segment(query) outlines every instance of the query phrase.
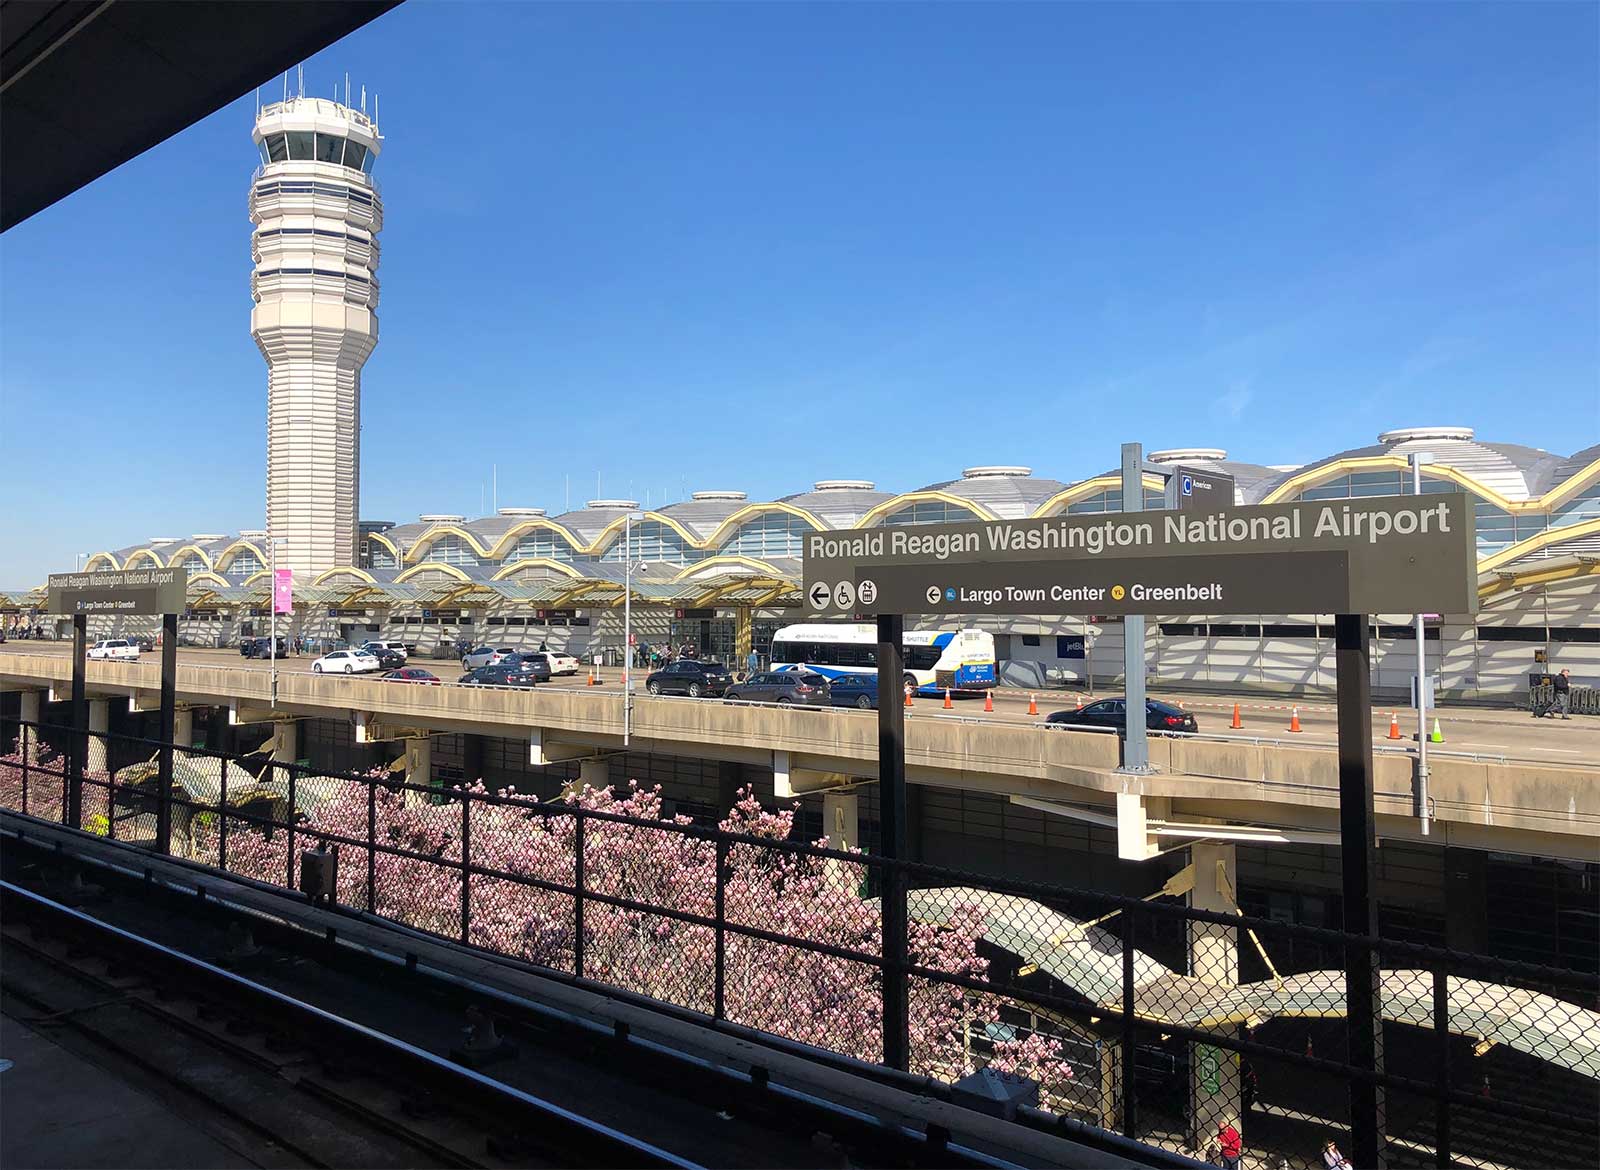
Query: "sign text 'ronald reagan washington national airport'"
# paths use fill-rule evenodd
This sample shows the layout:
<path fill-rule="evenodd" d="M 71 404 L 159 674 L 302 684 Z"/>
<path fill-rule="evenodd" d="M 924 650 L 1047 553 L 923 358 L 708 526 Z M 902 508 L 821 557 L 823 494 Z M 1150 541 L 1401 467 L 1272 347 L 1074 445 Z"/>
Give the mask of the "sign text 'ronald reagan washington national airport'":
<path fill-rule="evenodd" d="M 962 613 L 1361 612 L 1474 611 L 1474 509 L 1464 494 L 1231 508 L 1208 513 L 1156 512 L 1105 518 L 1066 518 L 863 529 L 806 536 L 805 597 L 810 609 L 860 613 Z"/>

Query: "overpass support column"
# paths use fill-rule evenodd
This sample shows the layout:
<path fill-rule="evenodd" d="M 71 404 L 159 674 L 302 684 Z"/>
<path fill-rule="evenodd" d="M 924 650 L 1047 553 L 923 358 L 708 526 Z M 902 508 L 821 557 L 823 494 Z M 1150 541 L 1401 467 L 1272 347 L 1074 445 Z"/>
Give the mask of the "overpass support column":
<path fill-rule="evenodd" d="M 109 757 L 107 741 L 105 737 L 109 724 L 109 699 L 91 699 L 88 704 L 88 729 L 90 733 L 86 758 L 86 772 L 104 773 L 108 771 Z"/>
<path fill-rule="evenodd" d="M 463 732 L 461 736 L 462 750 L 462 769 L 464 778 L 467 783 L 482 780 L 484 776 L 484 736 Z"/>
<path fill-rule="evenodd" d="M 276 763 L 293 763 L 298 758 L 299 750 L 298 721 L 285 721 L 276 724 L 274 733 L 275 743 L 271 758 Z"/>
<path fill-rule="evenodd" d="M 860 847 L 859 828 L 859 800 L 856 790 L 832 790 L 823 795 L 823 833 L 828 839 L 831 848 L 843 850 Z"/>
<path fill-rule="evenodd" d="M 1240 1068 L 1236 1053 L 1212 1045 L 1191 1044 L 1189 1080 L 1191 1148 L 1204 1152 L 1224 1123 L 1243 1129 Z M 1236 846 L 1209 842 L 1192 845 L 1191 858 L 1194 870 L 1194 885 L 1190 898 L 1191 909 L 1237 914 L 1236 889 Z M 1238 929 L 1211 923 L 1190 922 L 1188 940 L 1190 973 L 1195 978 L 1222 988 L 1238 984 Z"/>
<path fill-rule="evenodd" d="M 425 788 L 431 784 L 431 736 L 404 739 L 405 779 L 408 785 L 414 785 Z M 419 805 L 427 802 L 427 794 L 407 787 L 404 801 L 408 805 Z"/>
<path fill-rule="evenodd" d="M 42 706 L 42 691 L 25 691 L 20 694 L 20 704 L 19 717 L 22 722 L 35 725 L 26 731 L 26 740 L 31 759 L 36 759 L 38 754 L 38 734 L 37 725 L 41 722 Z M 19 731 L 19 751 L 22 735 Z"/>
<path fill-rule="evenodd" d="M 174 744 L 181 746 L 188 747 L 193 745 L 194 729 L 194 711 L 190 708 L 177 708 L 174 713 Z"/>
<path fill-rule="evenodd" d="M 605 759 L 585 759 L 580 762 L 580 785 L 596 789 L 605 789 L 610 783 L 610 775 L 609 762 Z"/>

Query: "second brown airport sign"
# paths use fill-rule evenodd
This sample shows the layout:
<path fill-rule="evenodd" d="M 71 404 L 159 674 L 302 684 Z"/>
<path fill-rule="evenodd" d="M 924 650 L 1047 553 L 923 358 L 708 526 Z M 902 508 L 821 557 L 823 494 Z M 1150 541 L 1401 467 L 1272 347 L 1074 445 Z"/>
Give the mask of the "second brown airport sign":
<path fill-rule="evenodd" d="M 1474 510 L 1468 496 L 1457 494 L 1322 501 L 1197 511 L 1163 511 L 956 524 L 892 526 L 808 534 L 805 540 L 803 608 L 819 617 L 885 613 L 930 614 L 1159 614 L 1476 612 Z"/>

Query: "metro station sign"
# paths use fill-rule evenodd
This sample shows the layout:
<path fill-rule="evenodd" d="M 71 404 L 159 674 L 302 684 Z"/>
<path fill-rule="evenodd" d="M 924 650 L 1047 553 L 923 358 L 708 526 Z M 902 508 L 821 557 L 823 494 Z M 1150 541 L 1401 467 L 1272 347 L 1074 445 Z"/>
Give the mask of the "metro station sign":
<path fill-rule="evenodd" d="M 79 572 L 48 575 L 46 612 L 65 615 L 86 614 L 148 615 L 186 613 L 187 568 L 147 568 L 132 570 Z"/>
<path fill-rule="evenodd" d="M 931 614 L 1214 614 L 1280 612 L 1360 613 L 1434 611 L 1471 614 L 1477 607 L 1474 509 L 1465 493 L 1232 507 L 1206 511 L 1174 510 L 1006 521 L 902 526 L 810 533 L 805 537 L 803 605 L 821 616 L 888 613 Z"/>

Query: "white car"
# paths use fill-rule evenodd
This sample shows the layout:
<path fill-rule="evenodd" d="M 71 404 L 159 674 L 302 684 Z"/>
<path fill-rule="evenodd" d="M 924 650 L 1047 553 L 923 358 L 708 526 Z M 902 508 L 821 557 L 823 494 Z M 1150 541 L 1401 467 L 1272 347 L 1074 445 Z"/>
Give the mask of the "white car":
<path fill-rule="evenodd" d="M 380 668 L 380 661 L 373 655 L 361 650 L 336 650 L 328 653 L 313 662 L 311 671 L 318 674 L 333 673 L 349 674 L 377 672 Z"/>
<path fill-rule="evenodd" d="M 549 663 L 553 675 L 576 675 L 580 668 L 579 659 L 563 652 L 545 651 L 545 655 Z"/>
<path fill-rule="evenodd" d="M 514 652 L 511 647 L 503 647 L 498 649 L 484 644 L 471 649 L 461 657 L 461 665 L 463 670 L 469 671 L 485 666 L 491 665 L 507 654 Z"/>
<path fill-rule="evenodd" d="M 109 639 L 98 641 L 87 650 L 87 658 L 95 660 L 123 660 L 138 661 L 140 654 L 138 643 L 127 639 Z"/>

